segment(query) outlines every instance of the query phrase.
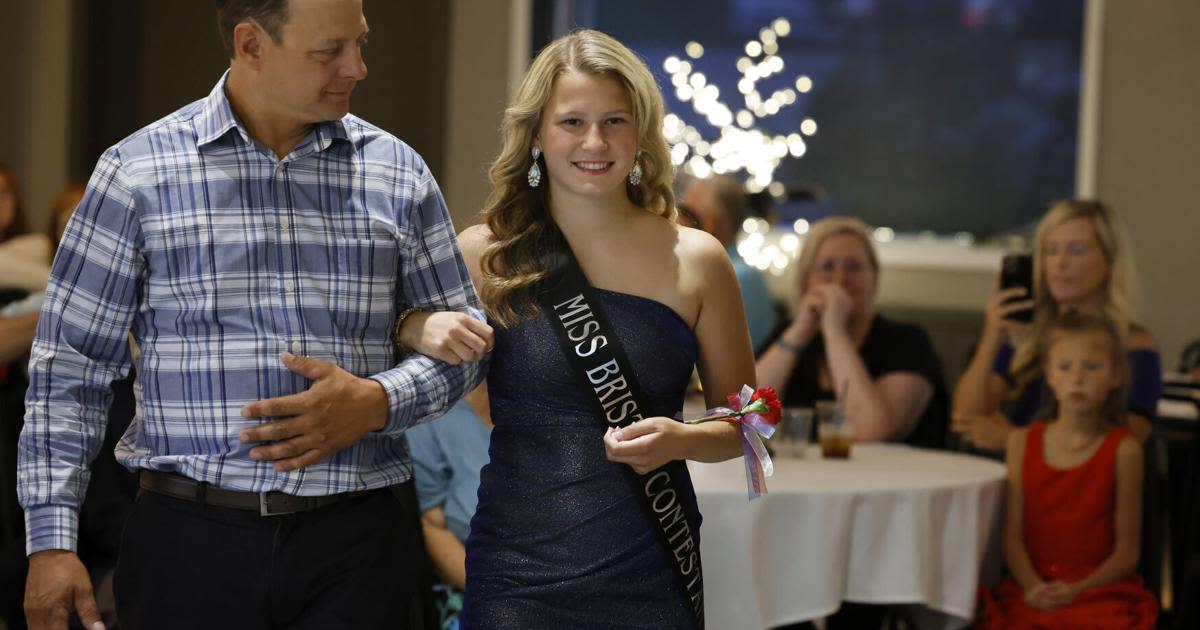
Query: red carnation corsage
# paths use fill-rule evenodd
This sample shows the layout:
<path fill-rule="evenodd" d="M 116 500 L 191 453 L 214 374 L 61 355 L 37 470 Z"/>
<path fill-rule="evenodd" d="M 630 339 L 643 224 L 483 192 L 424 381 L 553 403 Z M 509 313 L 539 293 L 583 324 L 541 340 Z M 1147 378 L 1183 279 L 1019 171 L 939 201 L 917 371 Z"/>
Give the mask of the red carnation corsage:
<path fill-rule="evenodd" d="M 690 425 L 713 421 L 727 421 L 741 426 L 744 458 L 747 474 L 748 496 L 752 499 L 766 493 L 765 478 L 773 475 L 773 466 L 770 456 L 762 442 L 762 438 L 771 438 L 781 417 L 781 405 L 772 387 L 755 390 L 744 384 L 739 392 L 728 394 L 729 407 L 717 407 L 709 410 L 701 417 L 684 421 Z"/>

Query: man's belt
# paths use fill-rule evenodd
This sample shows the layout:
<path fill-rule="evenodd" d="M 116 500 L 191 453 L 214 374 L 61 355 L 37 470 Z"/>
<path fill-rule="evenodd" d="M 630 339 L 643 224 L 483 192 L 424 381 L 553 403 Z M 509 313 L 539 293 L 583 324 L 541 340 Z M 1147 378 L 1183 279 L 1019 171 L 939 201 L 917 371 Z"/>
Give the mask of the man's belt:
<path fill-rule="evenodd" d="M 183 500 L 214 506 L 253 511 L 257 511 L 262 516 L 282 515 L 313 510 L 372 493 L 377 490 L 354 491 L 322 496 L 298 496 L 276 491 L 261 492 L 233 491 L 213 487 L 178 474 L 142 469 L 139 475 L 139 486 L 147 491 Z"/>

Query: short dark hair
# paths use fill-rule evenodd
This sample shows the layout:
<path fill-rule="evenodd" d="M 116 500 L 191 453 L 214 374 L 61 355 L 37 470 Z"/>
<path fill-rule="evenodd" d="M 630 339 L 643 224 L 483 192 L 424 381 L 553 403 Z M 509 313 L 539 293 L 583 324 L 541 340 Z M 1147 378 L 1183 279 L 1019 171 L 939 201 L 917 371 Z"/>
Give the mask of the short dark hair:
<path fill-rule="evenodd" d="M 222 43 L 231 59 L 235 56 L 234 47 L 234 30 L 239 23 L 253 21 L 260 25 L 277 45 L 281 40 L 281 29 L 288 19 L 289 0 L 216 0 L 217 24 Z"/>
<path fill-rule="evenodd" d="M 734 235 L 742 228 L 742 224 L 750 214 L 749 200 L 742 182 L 730 175 L 714 175 L 709 178 L 712 193 L 717 204 L 722 208 L 724 217 Z"/>

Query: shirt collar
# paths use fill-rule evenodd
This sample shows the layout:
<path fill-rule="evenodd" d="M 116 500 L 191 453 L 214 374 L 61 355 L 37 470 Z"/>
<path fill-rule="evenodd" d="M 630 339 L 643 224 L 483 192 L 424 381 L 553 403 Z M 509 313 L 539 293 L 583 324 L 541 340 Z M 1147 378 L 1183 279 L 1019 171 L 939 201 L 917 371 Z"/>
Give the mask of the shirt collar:
<path fill-rule="evenodd" d="M 236 128 L 243 139 L 249 141 L 250 137 L 244 126 L 234 113 L 225 91 L 229 71 L 227 68 L 215 86 L 204 100 L 201 111 L 197 118 L 198 146 L 202 147 L 218 140 L 231 130 Z M 316 151 L 324 151 L 336 140 L 350 141 L 344 118 L 315 124 L 313 128 Z"/>

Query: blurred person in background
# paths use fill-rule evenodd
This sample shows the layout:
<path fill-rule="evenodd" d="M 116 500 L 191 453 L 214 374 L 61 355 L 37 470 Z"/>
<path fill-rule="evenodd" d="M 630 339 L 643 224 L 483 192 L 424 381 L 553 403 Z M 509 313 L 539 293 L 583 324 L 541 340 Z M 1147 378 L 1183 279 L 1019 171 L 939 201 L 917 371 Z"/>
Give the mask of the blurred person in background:
<path fill-rule="evenodd" d="M 758 387 L 775 387 L 784 406 L 812 406 L 817 400 L 840 400 L 855 441 L 891 441 L 931 448 L 944 447 L 948 431 L 948 396 L 938 358 L 926 332 L 918 326 L 893 321 L 873 311 L 880 271 L 877 254 L 862 221 L 843 217 L 829 217 L 814 223 L 805 239 L 797 263 L 797 286 L 793 304 L 793 318 L 774 330 L 756 364 Z M 825 620 L 825 627 L 830 630 L 879 628 L 887 613 L 886 606 L 844 602 L 837 612 Z M 807 630 L 814 627 L 810 622 L 787 627 Z"/>
<path fill-rule="evenodd" d="M 953 429 L 968 438 L 978 450 L 1002 452 L 1013 429 L 1026 426 L 1050 399 L 1042 374 L 1043 357 L 1038 356 L 1037 341 L 1058 316 L 1069 313 L 1107 317 L 1127 336 L 1121 341 L 1127 349 L 1130 374 L 1127 421 L 1133 436 L 1143 442 L 1150 433 L 1149 417 L 1154 416 L 1162 390 L 1162 364 L 1150 331 L 1134 323 L 1129 296 L 1133 270 L 1124 230 L 1110 206 L 1096 200 L 1066 200 L 1053 203 L 1037 227 L 1033 249 L 1034 265 L 1033 295 L 1027 295 L 1021 287 L 994 291 L 987 301 L 982 337 L 968 366 L 954 389 Z M 1033 308 L 1032 325 L 1012 320 L 1010 314 Z"/>
<path fill-rule="evenodd" d="M 806 237 L 797 264 L 797 288 L 793 304 L 793 318 L 776 329 L 756 364 L 759 387 L 775 387 L 784 405 L 811 405 L 819 399 L 841 399 L 857 441 L 894 441 L 929 447 L 945 446 L 948 400 L 940 363 L 926 332 L 918 326 L 896 322 L 876 313 L 873 304 L 877 291 L 880 270 L 876 251 L 861 220 L 831 216 L 815 223 Z"/>
<path fill-rule="evenodd" d="M 1045 413 L 1027 427 L 1010 431 L 1006 454 L 1008 485 L 1002 548 L 1010 575 L 982 596 L 981 613 L 974 626 L 983 630 L 1018 628 L 1075 628 L 1123 630 L 1155 628 L 1158 603 L 1137 572 L 1141 539 L 1144 464 L 1142 448 L 1126 427 L 1127 350 L 1120 344 L 1125 332 L 1102 314 L 1083 315 L 1072 311 L 1054 319 L 1038 340 L 1042 369 L 1051 392 Z"/>
<path fill-rule="evenodd" d="M 67 186 L 56 196 L 43 237 L 50 247 L 45 259 L 47 271 L 60 241 L 67 222 L 75 211 L 86 189 L 85 182 L 75 182 Z M 25 298 L 5 304 L 0 310 L 0 330 L 8 331 L 4 324 L 10 318 L 33 315 L 35 321 L 45 297 L 44 290 L 30 291 Z M 0 357 L 8 358 L 8 346 L 13 340 L 9 338 L 0 342 Z M 33 330 L 31 325 L 27 341 L 31 344 Z M 21 356 L 27 353 L 29 344 L 25 343 Z"/>
<path fill-rule="evenodd" d="M 440 629 L 456 628 L 457 613 L 461 609 L 466 580 L 465 543 L 470 531 L 470 522 L 476 507 L 481 468 L 487 463 L 491 426 L 489 406 L 486 385 L 481 385 L 456 404 L 446 415 L 431 422 L 410 429 L 406 434 L 414 465 L 414 475 L 426 549 L 435 575 L 434 594 Z M 434 356 L 418 344 L 414 350 Z M 434 317 L 450 313 L 435 313 Z"/>
<path fill-rule="evenodd" d="M 10 167 L 0 163 L 0 307 L 10 301 L 24 297 L 27 293 L 40 292 L 45 288 L 49 273 L 49 261 L 52 251 L 50 240 L 42 233 L 30 232 L 22 203 L 17 177 Z"/>
<path fill-rule="evenodd" d="M 735 270 L 740 288 L 752 345 L 756 352 L 760 350 L 775 324 L 775 305 L 760 271 L 746 263 L 736 249 L 736 238 L 744 220 L 750 216 L 748 197 L 741 182 L 731 176 L 715 175 L 707 178 L 692 180 L 682 195 L 680 205 L 681 215 L 694 217 L 700 228 L 712 235 L 725 247 Z"/>

